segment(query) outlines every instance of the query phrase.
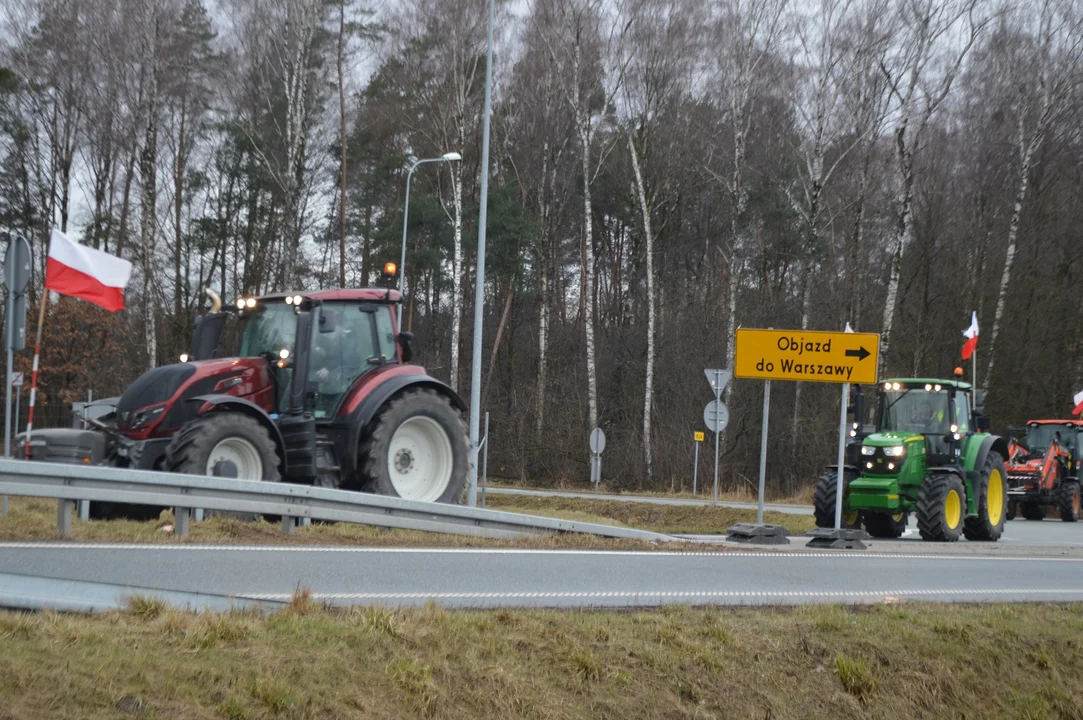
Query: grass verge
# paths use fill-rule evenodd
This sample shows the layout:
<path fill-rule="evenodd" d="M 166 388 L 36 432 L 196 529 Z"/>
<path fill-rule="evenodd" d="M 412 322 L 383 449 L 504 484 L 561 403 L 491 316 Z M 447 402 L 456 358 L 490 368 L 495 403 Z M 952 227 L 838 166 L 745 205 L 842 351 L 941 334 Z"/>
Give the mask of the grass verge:
<path fill-rule="evenodd" d="M 551 611 L 446 611 L 433 606 L 407 612 L 368 607 L 334 611 L 319 607 L 301 593 L 291 607 L 271 616 L 180 612 L 144 598 L 133 602 L 130 612 L 95 616 L 0 613 L 0 718 L 194 718 L 553 718 L 885 718 L 1083 718 L 1083 605 L 901 605 L 866 607 L 810 606 L 786 609 L 695 609 L 675 607 L 643 612 Z"/>
<path fill-rule="evenodd" d="M 127 520 L 73 522 L 71 540 L 86 542 L 174 542 L 264 544 L 281 543 L 317 545 L 396 546 L 516 547 L 605 549 L 677 549 L 691 545 L 684 543 L 653 543 L 570 534 L 505 541 L 346 524 L 314 525 L 285 534 L 277 524 L 218 518 L 191 524 L 189 538 L 185 540 L 159 528 L 173 522 L 168 511 L 159 520 L 143 522 Z M 709 507 L 654 506 L 649 504 L 548 498 L 489 496 L 489 508 L 606 524 L 643 528 L 668 533 L 722 532 L 733 523 L 754 521 L 755 511 Z M 9 518 L 0 521 L 0 541 L 43 541 L 56 539 L 56 502 L 47 498 L 11 498 Z M 785 525 L 795 532 L 802 532 L 812 526 L 811 517 L 768 514 L 765 520 Z"/>

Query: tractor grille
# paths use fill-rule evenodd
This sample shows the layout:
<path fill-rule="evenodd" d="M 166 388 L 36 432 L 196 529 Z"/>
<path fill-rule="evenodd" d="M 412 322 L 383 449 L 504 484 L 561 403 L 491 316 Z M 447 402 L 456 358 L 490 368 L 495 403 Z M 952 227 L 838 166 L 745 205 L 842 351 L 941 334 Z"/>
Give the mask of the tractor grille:
<path fill-rule="evenodd" d="M 894 475 L 899 473 L 905 457 L 886 456 L 883 447 L 876 447 L 874 455 L 862 455 L 860 467 L 863 473 L 873 475 L 879 474 L 884 475 Z M 888 469 L 888 463 L 894 464 L 894 468 Z M 869 463 L 872 463 L 872 468 L 869 467 Z"/>
<path fill-rule="evenodd" d="M 196 368 L 190 364 L 182 363 L 155 368 L 145 373 L 130 386 L 117 401 L 116 410 L 118 425 L 122 429 L 128 427 L 134 411 L 169 400 L 184 383 L 195 374 Z"/>

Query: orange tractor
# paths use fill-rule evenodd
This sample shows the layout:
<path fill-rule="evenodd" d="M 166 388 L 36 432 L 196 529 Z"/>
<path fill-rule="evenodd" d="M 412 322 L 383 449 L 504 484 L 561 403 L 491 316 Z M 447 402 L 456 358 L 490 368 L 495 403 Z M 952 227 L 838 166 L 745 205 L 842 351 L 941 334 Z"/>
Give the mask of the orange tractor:
<path fill-rule="evenodd" d="M 1025 437 L 1019 437 L 1013 432 L 1006 466 L 1008 487 L 1008 519 L 1013 519 L 1018 512 L 1027 520 L 1043 520 L 1048 506 L 1057 507 L 1064 522 L 1074 522 L 1079 519 L 1081 507 L 1080 475 L 1082 458 L 1083 420 L 1032 420 L 1027 423 Z"/>

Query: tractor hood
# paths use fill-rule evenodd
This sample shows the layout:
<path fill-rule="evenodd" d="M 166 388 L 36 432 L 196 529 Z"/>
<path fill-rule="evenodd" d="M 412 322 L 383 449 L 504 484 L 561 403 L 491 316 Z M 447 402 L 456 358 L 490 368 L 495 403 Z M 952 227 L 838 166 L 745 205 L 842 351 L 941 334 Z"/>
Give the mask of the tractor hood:
<path fill-rule="evenodd" d="M 863 442 L 865 445 L 879 447 L 896 446 L 910 440 L 923 437 L 921 435 L 909 432 L 893 431 L 887 432 L 879 432 L 868 435 Z"/>
<path fill-rule="evenodd" d="M 163 427 L 178 427 L 189 416 L 186 400 L 197 396 L 221 393 L 242 396 L 256 392 L 270 385 L 268 361 L 258 358 L 221 358 L 160 366 L 147 371 L 124 392 L 116 403 L 117 427 L 123 431 L 147 432 L 165 420 Z"/>

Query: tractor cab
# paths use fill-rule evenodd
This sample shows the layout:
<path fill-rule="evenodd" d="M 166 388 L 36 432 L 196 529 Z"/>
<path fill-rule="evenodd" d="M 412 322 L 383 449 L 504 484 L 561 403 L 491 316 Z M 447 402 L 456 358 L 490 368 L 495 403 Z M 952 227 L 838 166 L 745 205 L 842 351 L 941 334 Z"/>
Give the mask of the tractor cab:
<path fill-rule="evenodd" d="M 965 531 L 969 539 L 998 539 L 1004 519 L 1006 443 L 987 433 L 988 421 L 982 414 L 982 396 L 970 384 L 955 380 L 904 378 L 883 381 L 877 392 L 875 429 L 862 439 L 859 461 L 844 468 L 844 513 L 850 527 L 863 527 L 875 537 L 898 537 L 904 532 L 908 513 L 916 512 L 922 537 L 935 540 L 957 540 Z M 820 478 L 817 490 L 817 524 L 822 527 L 833 527 L 835 490 L 838 476 L 830 471 Z"/>

